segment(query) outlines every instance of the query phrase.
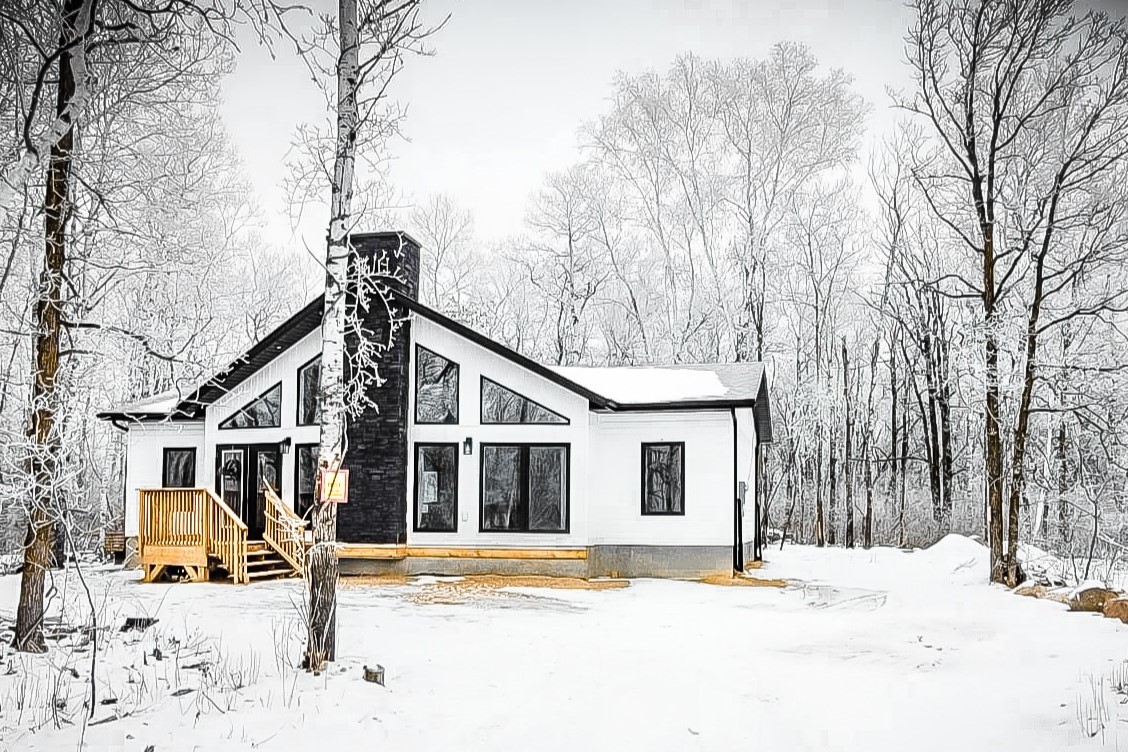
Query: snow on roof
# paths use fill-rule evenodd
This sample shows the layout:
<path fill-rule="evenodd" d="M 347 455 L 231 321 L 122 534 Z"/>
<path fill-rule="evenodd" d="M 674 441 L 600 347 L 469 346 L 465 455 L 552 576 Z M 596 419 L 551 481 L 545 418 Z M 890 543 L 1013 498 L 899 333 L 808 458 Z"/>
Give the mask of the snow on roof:
<path fill-rule="evenodd" d="M 722 400 L 752 400 L 756 398 L 764 371 L 762 363 L 739 363 L 735 364 L 711 364 L 605 367 L 550 367 L 553 372 L 621 405 Z"/>
<path fill-rule="evenodd" d="M 116 406 L 111 412 L 115 414 L 130 415 L 146 415 L 171 414 L 183 398 L 184 392 L 176 390 L 172 390 Z"/>

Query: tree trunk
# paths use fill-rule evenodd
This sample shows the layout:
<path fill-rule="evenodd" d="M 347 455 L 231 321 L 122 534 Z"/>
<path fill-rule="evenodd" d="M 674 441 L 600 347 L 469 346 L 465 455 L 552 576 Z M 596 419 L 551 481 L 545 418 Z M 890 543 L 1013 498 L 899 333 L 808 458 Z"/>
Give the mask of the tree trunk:
<path fill-rule="evenodd" d="M 823 431 L 820 425 L 817 435 L 817 457 L 815 467 L 815 473 L 814 484 L 816 500 L 815 531 L 816 546 L 821 547 L 826 546 L 826 536 L 823 499 L 822 467 L 823 461 Z"/>
<path fill-rule="evenodd" d="M 1055 451 L 1058 468 L 1057 488 L 1058 534 L 1062 550 L 1065 551 L 1070 541 L 1070 518 L 1068 506 L 1068 494 L 1070 486 L 1069 466 L 1067 457 L 1068 445 L 1068 435 L 1065 421 L 1063 417 L 1059 423 L 1055 444 Z"/>
<path fill-rule="evenodd" d="M 30 497 L 29 521 L 13 645 L 17 651 L 42 652 L 46 650 L 43 631 L 45 575 L 53 560 L 54 536 L 59 507 L 57 481 L 59 445 L 55 426 L 60 397 L 56 390 L 62 320 L 64 270 L 66 262 L 66 224 L 68 219 L 74 130 L 69 107 L 76 90 L 75 53 L 66 47 L 86 25 L 80 18 L 84 0 L 66 0 L 62 9 L 62 23 L 56 103 L 56 116 L 67 124 L 66 130 L 50 150 L 44 206 L 45 252 L 43 272 L 35 308 L 36 331 L 34 380 L 32 385 L 29 436 L 32 443 L 32 455 L 29 461 Z"/>
<path fill-rule="evenodd" d="M 346 301 L 350 245 L 348 237 L 354 180 L 356 139 L 359 122 L 357 82 L 359 73 L 359 32 L 356 0 L 338 0 L 340 53 L 337 64 L 337 126 L 326 259 L 326 289 L 322 333 L 322 353 L 320 373 L 321 440 L 317 468 L 331 473 L 341 468 L 347 449 L 345 442 L 346 412 L 344 374 L 345 359 Z M 336 544 L 336 506 L 332 503 L 322 503 L 320 491 L 313 512 L 313 546 L 310 551 L 307 572 L 309 599 L 309 633 L 304 664 L 308 670 L 319 671 L 326 661 L 336 660 L 336 589 L 339 571 Z"/>
<path fill-rule="evenodd" d="M 874 393 L 879 357 L 879 338 L 875 338 L 873 345 L 870 366 L 870 377 L 867 398 L 866 417 L 863 438 L 862 455 L 865 473 L 864 478 L 866 493 L 863 539 L 863 546 L 868 549 L 873 545 L 872 529 L 873 515 L 874 480 L 871 459 L 873 440 Z"/>
<path fill-rule="evenodd" d="M 827 519 L 826 540 L 827 544 L 833 546 L 837 541 L 836 536 L 837 486 L 837 440 L 836 432 L 832 430 L 828 446 L 828 500 Z"/>
<path fill-rule="evenodd" d="M 898 517 L 899 545 L 903 546 L 906 544 L 905 527 L 904 523 L 906 503 L 907 467 L 909 448 L 908 397 L 908 387 L 902 384 L 901 395 L 901 411 L 902 421 L 900 433 L 900 452 L 897 459 L 900 467 L 898 477 Z"/>
<path fill-rule="evenodd" d="M 850 383 L 848 367 L 848 351 L 844 336 L 842 342 L 843 388 L 845 417 L 844 457 L 844 501 L 846 521 L 845 544 L 846 548 L 854 548 L 854 543 L 853 474 L 852 455 L 853 414 L 853 409 L 850 392 Z"/>

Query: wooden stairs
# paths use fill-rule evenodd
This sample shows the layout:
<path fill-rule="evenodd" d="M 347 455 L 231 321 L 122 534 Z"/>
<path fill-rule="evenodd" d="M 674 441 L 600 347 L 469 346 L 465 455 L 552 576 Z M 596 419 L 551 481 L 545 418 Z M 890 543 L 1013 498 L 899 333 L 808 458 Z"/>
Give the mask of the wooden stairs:
<path fill-rule="evenodd" d="M 247 577 L 250 582 L 294 576 L 298 574 L 297 570 L 292 566 L 264 541 L 248 541 L 246 551 L 246 571 Z"/>
<path fill-rule="evenodd" d="M 247 540 L 248 528 L 224 502 L 209 489 L 143 489 L 140 493 L 139 553 L 145 581 L 151 582 L 166 574 L 183 572 L 188 581 L 206 581 L 219 577 L 243 584 L 303 574 L 308 545 L 305 522 L 281 502 L 276 493 L 268 487 L 264 489 L 266 505 L 266 523 L 262 540 Z"/>

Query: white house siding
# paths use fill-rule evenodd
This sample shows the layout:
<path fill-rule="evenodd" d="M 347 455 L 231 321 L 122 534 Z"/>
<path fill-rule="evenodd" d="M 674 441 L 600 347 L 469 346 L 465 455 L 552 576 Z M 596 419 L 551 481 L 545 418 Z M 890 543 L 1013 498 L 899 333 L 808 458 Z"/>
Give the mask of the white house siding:
<path fill-rule="evenodd" d="M 589 405 L 587 400 L 424 318 L 415 316 L 412 325 L 412 362 L 409 404 L 408 541 L 410 545 L 429 547 L 499 547 L 532 548 L 586 546 L 589 536 L 588 479 L 589 472 L 588 431 Z M 479 496 L 480 449 L 481 443 L 570 443 L 569 533 L 565 534 L 538 533 L 479 532 L 480 512 Z M 462 443 L 468 436 L 473 442 L 473 455 L 459 454 L 458 527 L 455 533 L 426 533 L 413 531 L 415 443 Z M 414 415 L 416 343 L 459 365 L 459 423 L 455 425 L 414 425 Z M 569 419 L 569 425 L 480 425 L 480 379 L 483 375 Z"/>
<path fill-rule="evenodd" d="M 204 476 L 205 446 L 205 432 L 203 422 L 186 423 L 133 423 L 129 425 L 127 437 L 128 446 L 125 485 L 125 537 L 134 538 L 139 534 L 139 490 L 145 488 L 158 488 L 162 486 L 163 452 L 164 448 L 196 448 L 196 481 L 198 485 L 208 485 Z"/>
<path fill-rule="evenodd" d="M 736 477 L 737 482 L 743 481 L 747 484 L 742 519 L 742 527 L 745 561 L 751 561 L 754 540 L 755 522 L 756 475 L 755 454 L 757 439 L 755 430 L 753 410 L 749 408 L 737 408 L 736 414 L 738 433 L 738 443 Z"/>
<path fill-rule="evenodd" d="M 593 413 L 591 425 L 592 488 L 591 509 L 591 545 L 706 546 L 733 546 L 734 502 L 733 426 L 730 412 L 726 410 L 710 411 L 674 411 L 627 413 Z M 642 443 L 685 442 L 685 515 L 642 515 Z"/>
<path fill-rule="evenodd" d="M 207 408 L 206 419 L 207 451 L 203 453 L 202 474 L 198 476 L 198 482 L 209 487 L 215 487 L 215 446 L 223 444 L 261 444 L 278 443 L 288 436 L 294 445 L 319 442 L 319 426 L 297 426 L 297 370 L 321 352 L 320 331 L 315 331 L 281 353 L 276 358 Z M 278 428 L 220 429 L 218 425 L 280 381 L 282 385 L 281 424 Z M 294 505 L 296 450 L 292 449 L 282 457 L 282 501 L 290 506 Z"/>

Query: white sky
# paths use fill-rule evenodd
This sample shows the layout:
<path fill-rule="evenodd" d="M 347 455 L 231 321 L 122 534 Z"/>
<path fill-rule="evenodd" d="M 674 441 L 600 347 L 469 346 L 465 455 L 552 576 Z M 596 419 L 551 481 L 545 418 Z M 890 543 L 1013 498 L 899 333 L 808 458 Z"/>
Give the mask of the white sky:
<path fill-rule="evenodd" d="M 762 57 L 776 41 L 793 40 L 808 43 L 823 66 L 842 68 L 854 77 L 856 88 L 871 106 L 870 137 L 887 130 L 893 119 L 885 87 L 909 85 L 903 50 L 911 13 L 897 0 L 494 0 L 434 0 L 433 12 L 453 14 L 447 26 L 433 39 L 434 57 L 410 60 L 393 93 L 410 106 L 405 132 L 411 141 L 395 143 L 391 177 L 401 192 L 417 200 L 442 191 L 473 212 L 479 241 L 486 242 L 521 231 L 526 201 L 548 172 L 566 167 L 578 157 L 578 126 L 604 111 L 615 71 L 637 72 L 650 68 L 665 70 L 676 55 L 691 51 L 705 58 Z M 294 130 L 300 123 L 324 118 L 322 98 L 312 85 L 303 65 L 281 46 L 275 61 L 262 49 L 248 43 L 224 86 L 223 116 L 252 180 L 267 227 L 267 241 L 298 248 L 303 240 L 291 233 L 279 184 L 285 174 L 284 162 Z M 322 227 L 303 228 L 305 242 L 319 248 Z M 1123 5 L 1117 0 L 1104 0 L 1113 8 Z"/>

